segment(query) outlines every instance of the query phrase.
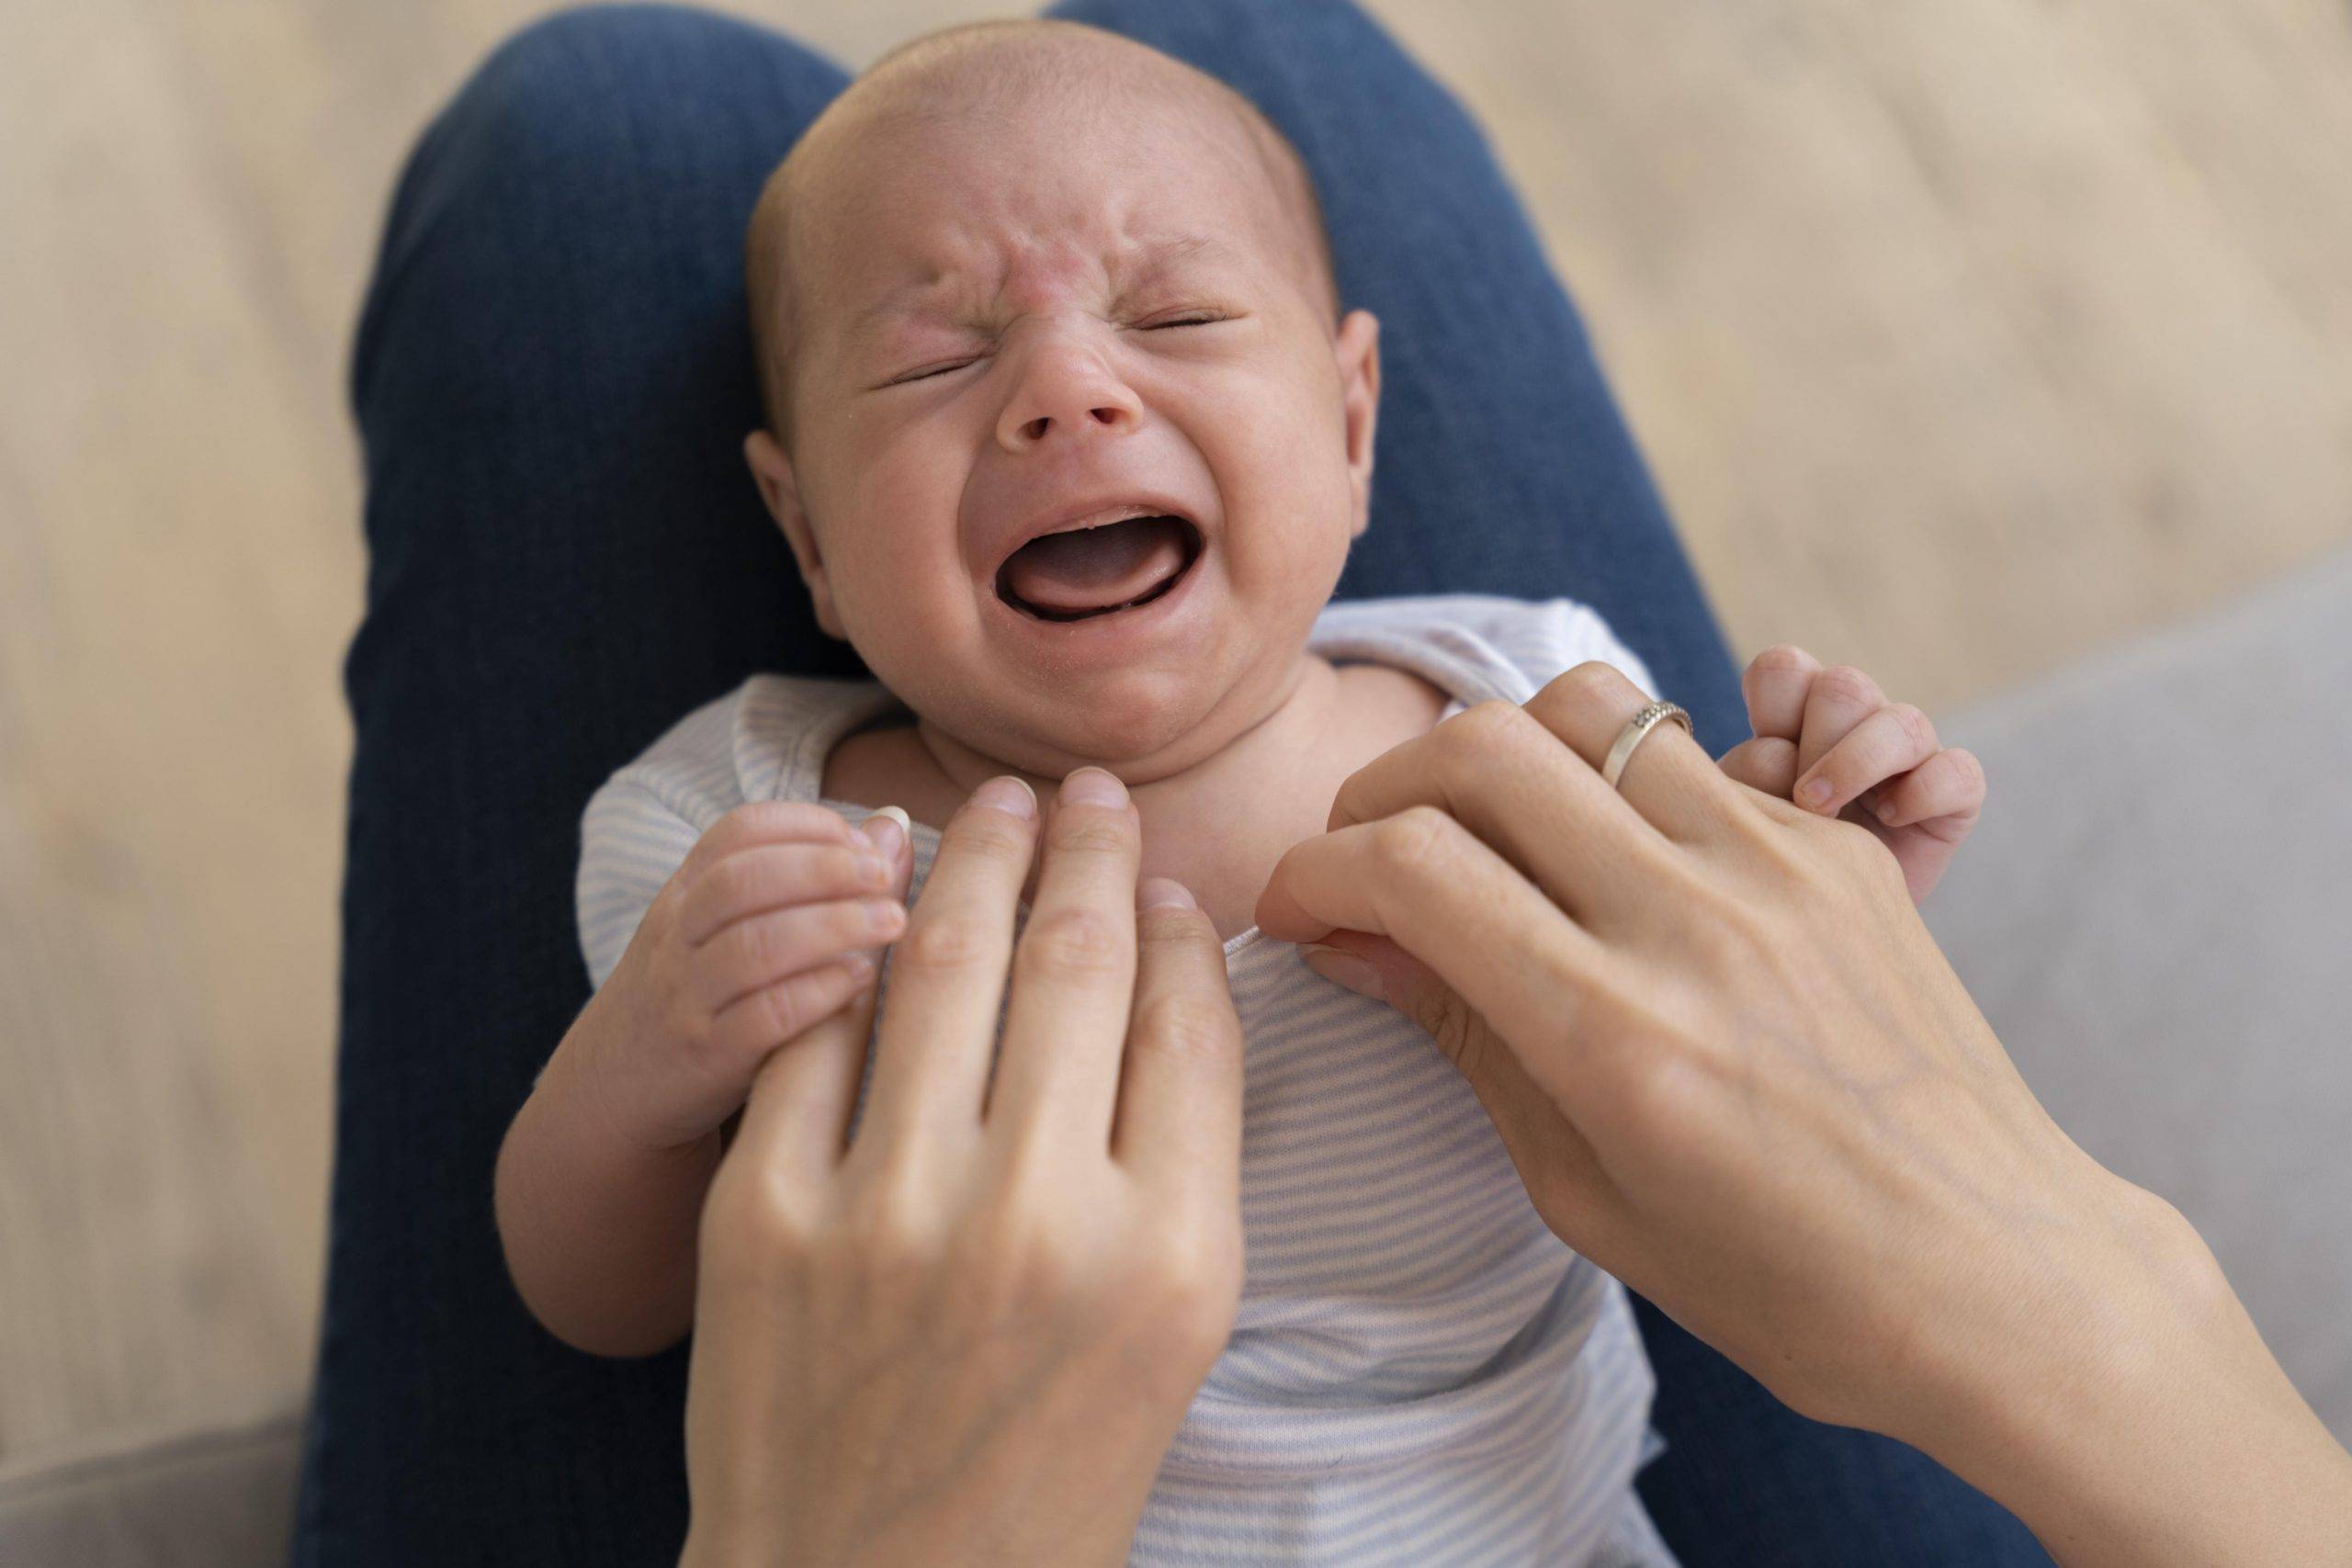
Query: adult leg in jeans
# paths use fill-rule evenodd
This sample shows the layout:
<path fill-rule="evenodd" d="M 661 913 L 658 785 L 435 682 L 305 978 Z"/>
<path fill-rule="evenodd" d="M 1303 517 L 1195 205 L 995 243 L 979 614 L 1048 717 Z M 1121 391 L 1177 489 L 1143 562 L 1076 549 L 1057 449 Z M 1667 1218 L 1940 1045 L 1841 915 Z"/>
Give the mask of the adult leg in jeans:
<path fill-rule="evenodd" d="M 763 668 L 856 673 L 854 659 L 822 637 L 739 455 L 757 406 L 741 292 L 741 232 L 764 175 L 847 78 L 842 69 L 769 30 L 681 8 L 618 7 L 558 14 L 496 50 L 426 130 L 399 181 L 354 351 L 351 390 L 367 456 L 368 609 L 343 671 L 357 734 L 350 789 L 336 1151 L 326 1310 L 297 1531 L 298 1562 L 322 1568 L 484 1562 L 524 1568 L 674 1562 L 684 1528 L 682 1351 L 639 1362 L 600 1361 L 564 1348 L 530 1320 L 507 1282 L 489 1206 L 493 1157 L 505 1125 L 589 992 L 572 912 L 580 815 L 591 791 L 684 712 Z"/>
<path fill-rule="evenodd" d="M 297 1539 L 303 1563 L 649 1563 L 673 1558 L 684 1521 L 679 1441 L 684 1356 L 603 1363 L 560 1348 L 530 1322 L 506 1285 L 487 1203 L 498 1136 L 587 992 L 571 909 L 579 811 L 594 787 L 681 714 L 760 669 L 854 674 L 855 656 L 824 638 L 736 455 L 757 407 L 741 310 L 740 231 L 765 172 L 844 79 L 837 68 L 774 33 L 694 11 L 635 6 L 562 14 L 498 50 L 424 134 L 398 187 L 355 353 L 352 390 L 368 455 L 368 609 L 344 671 L 358 736 L 351 787 L 336 1170 L 327 1311 Z M 1350 594 L 1470 589 L 1575 593 L 1604 610 L 1721 750 L 1742 733 L 1727 659 L 1576 326 L 1475 131 L 1443 95 L 1348 6 L 1185 4 L 1080 11 L 1200 62 L 1255 96 L 1304 143 L 1332 207 L 1344 284 L 1386 321 L 1387 398 L 1375 519 L 1341 588 Z M 1735 1372 L 1648 1314 L 1670 1452 L 1644 1477 L 1652 1506 L 1690 1562 L 1995 1561 L 1869 1532 L 1958 1531 L 1951 1483 L 1884 1445 L 1796 1422 Z"/>

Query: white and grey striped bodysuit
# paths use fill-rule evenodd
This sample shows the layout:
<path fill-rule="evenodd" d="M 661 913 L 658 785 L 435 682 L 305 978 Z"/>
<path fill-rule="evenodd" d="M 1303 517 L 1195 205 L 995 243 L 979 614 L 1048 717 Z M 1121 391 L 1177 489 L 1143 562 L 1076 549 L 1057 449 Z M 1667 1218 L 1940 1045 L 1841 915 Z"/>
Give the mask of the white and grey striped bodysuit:
<path fill-rule="evenodd" d="M 1297 948 L 1250 929 L 1224 943 L 1228 974 L 1247 1042 L 1241 1185 L 1247 1272 L 1236 1328 L 1167 1453 L 1135 1537 L 1131 1564 L 1674 1564 L 1631 1485 L 1634 1472 L 1660 1446 L 1647 1423 L 1653 1380 L 1622 1285 L 1564 1246 L 1541 1221 L 1476 1097 L 1421 1030 L 1384 1005 L 1331 985 L 1303 965 Z M 701 835 L 732 807 L 759 798 L 820 801 L 823 762 L 836 741 L 899 704 L 876 682 L 761 675 L 688 715 L 598 790 L 584 811 L 577 896 L 581 940 L 593 983 L 604 984 L 650 903 Z M 1370 660 L 1410 669 L 1453 696 L 1447 714 L 1490 697 L 1521 703 L 1560 671 L 1599 658 L 1654 693 L 1647 669 L 1583 604 L 1458 594 L 1330 603 L 1317 617 L 1307 646 L 1334 662 Z M 939 845 L 936 829 L 915 825 L 912 899 Z M 821 800 L 857 822 L 867 807 Z"/>

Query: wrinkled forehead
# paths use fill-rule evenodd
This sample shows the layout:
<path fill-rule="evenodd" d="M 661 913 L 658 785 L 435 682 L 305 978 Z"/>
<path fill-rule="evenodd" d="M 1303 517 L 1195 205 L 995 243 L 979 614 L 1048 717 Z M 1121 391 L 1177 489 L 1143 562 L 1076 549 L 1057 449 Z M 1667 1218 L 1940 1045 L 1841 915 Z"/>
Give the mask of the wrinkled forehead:
<path fill-rule="evenodd" d="M 1051 299 L 1062 288 L 1133 286 L 1175 275 L 1275 281 L 1295 269 L 1306 240 L 1238 114 L 1193 94 L 1175 93 L 1048 99 L 1009 111 L 1001 107 L 886 110 L 838 127 L 807 175 L 790 263 L 804 311 L 805 347 L 828 359 L 907 314 L 974 314 Z"/>

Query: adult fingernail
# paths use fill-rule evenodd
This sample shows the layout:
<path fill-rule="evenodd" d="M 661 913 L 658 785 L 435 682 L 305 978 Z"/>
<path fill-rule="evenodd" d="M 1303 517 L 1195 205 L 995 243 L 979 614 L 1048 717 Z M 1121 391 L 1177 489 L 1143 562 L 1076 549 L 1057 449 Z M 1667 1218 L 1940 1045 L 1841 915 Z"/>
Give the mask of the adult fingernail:
<path fill-rule="evenodd" d="M 1060 795 L 1072 803 L 1113 807 L 1124 806 L 1128 796 L 1124 784 L 1114 775 L 1100 767 L 1088 766 L 1073 772 L 1065 778 L 1060 787 Z"/>
<path fill-rule="evenodd" d="M 1035 817 L 1036 799 L 1034 792 L 1024 781 L 1014 775 L 1001 775 L 985 783 L 973 793 L 974 803 L 997 808 L 1023 818 Z"/>
<path fill-rule="evenodd" d="M 902 808 L 890 805 L 877 809 L 861 823 L 862 829 L 885 859 L 894 863 L 899 849 L 910 836 L 910 818 Z"/>
<path fill-rule="evenodd" d="M 1357 994 L 1378 998 L 1380 992 L 1377 972 L 1367 961 L 1343 949 L 1320 943 L 1308 943 L 1302 946 L 1303 963 L 1319 976 Z"/>
<path fill-rule="evenodd" d="M 1197 908 L 1197 903 L 1187 888 L 1173 879 L 1163 877 L 1148 877 L 1139 884 L 1137 893 L 1137 908 L 1142 909 L 1165 907 Z"/>
<path fill-rule="evenodd" d="M 1804 784 L 1800 791 L 1800 797 L 1807 805 L 1817 807 L 1826 802 L 1833 792 L 1832 783 L 1825 776 L 1817 776 Z"/>

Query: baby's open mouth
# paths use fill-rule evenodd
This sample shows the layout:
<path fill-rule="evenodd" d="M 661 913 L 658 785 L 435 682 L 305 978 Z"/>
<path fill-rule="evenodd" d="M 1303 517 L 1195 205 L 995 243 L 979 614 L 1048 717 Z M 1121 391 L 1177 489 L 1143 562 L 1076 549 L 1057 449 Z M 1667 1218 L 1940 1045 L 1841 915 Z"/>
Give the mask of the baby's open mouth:
<path fill-rule="evenodd" d="M 1170 591 L 1200 555 L 1203 536 L 1191 522 L 1173 515 L 1151 513 L 1033 538 L 1013 552 L 999 569 L 995 584 L 1000 597 L 1015 609 L 1043 621 L 1071 621 L 1112 614 L 1148 603 Z"/>

